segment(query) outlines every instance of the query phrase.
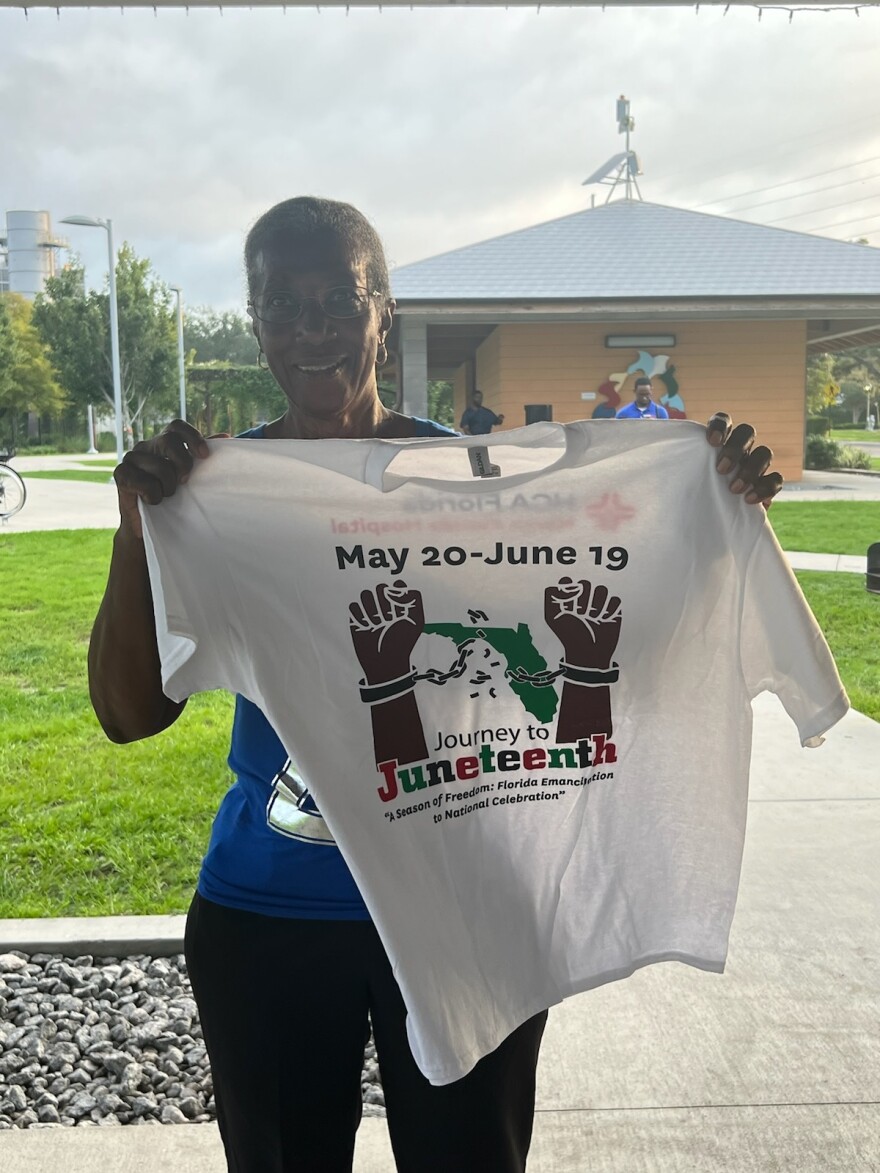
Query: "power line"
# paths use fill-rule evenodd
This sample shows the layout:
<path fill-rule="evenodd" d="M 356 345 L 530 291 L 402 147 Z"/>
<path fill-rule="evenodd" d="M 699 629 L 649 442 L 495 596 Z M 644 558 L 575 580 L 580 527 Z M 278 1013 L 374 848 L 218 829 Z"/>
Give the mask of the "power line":
<path fill-rule="evenodd" d="M 877 173 L 866 177 L 857 177 L 853 179 L 806 192 L 796 193 L 792 195 L 741 207 L 729 210 L 734 214 L 805 196 L 811 195 L 871 179 L 880 177 Z M 880 156 L 876 156 L 822 172 L 777 184 L 745 194 L 757 194 L 762 191 L 766 191 L 815 178 L 854 166 L 864 165 L 879 160 Z M 698 208 L 706 206 L 697 204 Z M 743 198 L 739 196 L 730 199 Z"/>
<path fill-rule="evenodd" d="M 839 227 L 856 222 L 864 223 L 865 221 L 880 218 L 880 212 L 866 217 L 856 217 L 849 220 L 841 221 L 813 227 L 800 229 L 797 231 L 810 232 L 816 232 L 826 228 Z"/>
<path fill-rule="evenodd" d="M 768 225 L 779 223 L 789 219 L 812 215 L 827 210 L 833 210 L 840 207 L 848 207 L 855 203 L 862 202 L 868 200 L 880 198 L 880 193 L 872 193 L 869 195 L 831 205 L 825 205 L 820 207 L 807 210 L 770 220 L 764 221 Z"/>
<path fill-rule="evenodd" d="M 826 137 L 834 134 L 843 127 L 852 128 L 866 123 L 877 124 L 878 118 L 876 114 L 871 114 L 859 119 L 840 124 L 830 125 L 815 131 L 765 144 L 757 149 L 762 150 L 766 149 L 771 150 L 780 145 L 786 146 L 792 143 L 818 136 Z M 759 189 L 708 201 L 703 204 L 697 205 L 698 208 L 753 194 L 757 194 L 764 189 Z M 693 175 L 692 170 L 683 168 L 677 171 L 657 175 L 656 179 L 663 180 L 682 175 L 689 177 Z M 721 173 L 706 177 L 710 181 L 741 173 L 745 167 L 738 167 Z M 748 159 L 752 166 L 756 165 L 752 155 L 744 154 L 737 157 Z M 783 153 L 781 158 L 798 152 L 792 150 Z M 781 157 L 776 154 L 775 158 Z"/>

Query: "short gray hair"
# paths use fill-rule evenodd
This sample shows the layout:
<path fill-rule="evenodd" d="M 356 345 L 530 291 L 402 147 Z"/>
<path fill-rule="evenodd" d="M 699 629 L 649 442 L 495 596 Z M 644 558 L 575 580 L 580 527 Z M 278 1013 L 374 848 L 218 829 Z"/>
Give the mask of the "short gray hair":
<path fill-rule="evenodd" d="M 370 290 L 390 299 L 390 280 L 383 246 L 379 235 L 364 215 L 351 204 L 310 196 L 302 196 L 289 199 L 275 205 L 261 216 L 251 228 L 246 238 L 244 254 L 249 294 L 253 297 L 257 258 L 268 246 L 271 241 L 281 236 L 308 236 L 330 231 L 348 240 L 365 263 Z"/>

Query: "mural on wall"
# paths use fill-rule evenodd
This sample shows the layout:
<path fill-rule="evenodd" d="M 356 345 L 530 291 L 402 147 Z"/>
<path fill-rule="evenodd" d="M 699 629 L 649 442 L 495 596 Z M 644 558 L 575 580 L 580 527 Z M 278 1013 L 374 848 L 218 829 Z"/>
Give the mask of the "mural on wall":
<path fill-rule="evenodd" d="M 630 376 L 643 374 L 653 379 L 660 379 L 665 389 L 658 399 L 671 418 L 687 419 L 686 409 L 675 374 L 676 368 L 669 360 L 670 355 L 652 355 L 646 351 L 639 351 L 637 359 L 623 372 L 610 374 L 597 390 L 603 401 L 597 404 L 592 413 L 592 418 L 614 418 L 623 403 L 622 391 Z"/>

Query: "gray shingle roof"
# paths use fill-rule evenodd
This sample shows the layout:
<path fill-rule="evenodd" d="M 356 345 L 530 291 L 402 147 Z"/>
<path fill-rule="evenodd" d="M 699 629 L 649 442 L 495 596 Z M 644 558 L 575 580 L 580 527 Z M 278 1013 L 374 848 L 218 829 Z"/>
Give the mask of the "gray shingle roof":
<path fill-rule="evenodd" d="M 880 296 L 880 249 L 646 202 L 619 200 L 397 268 L 392 274 L 393 295 L 402 300 L 503 300 L 774 296 Z"/>

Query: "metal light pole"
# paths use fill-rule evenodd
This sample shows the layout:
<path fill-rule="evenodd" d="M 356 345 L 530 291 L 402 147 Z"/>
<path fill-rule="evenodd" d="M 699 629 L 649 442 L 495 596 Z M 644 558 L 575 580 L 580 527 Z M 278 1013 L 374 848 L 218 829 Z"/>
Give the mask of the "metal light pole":
<path fill-rule="evenodd" d="M 98 450 L 95 445 L 95 427 L 93 406 L 90 402 L 87 406 L 87 412 L 89 443 L 89 447 L 87 451 L 88 456 L 98 454 Z"/>
<path fill-rule="evenodd" d="M 115 262 L 112 227 L 112 220 L 73 215 L 62 219 L 62 223 L 82 226 L 103 228 L 107 231 L 109 262 L 109 289 L 110 311 L 111 352 L 114 393 L 114 402 L 117 461 L 121 462 L 124 455 L 123 421 L 117 296 L 116 287 Z"/>
<path fill-rule="evenodd" d="M 184 351 L 183 326 L 182 293 L 180 287 L 170 286 L 171 290 L 176 294 L 177 302 L 177 327 L 179 371 L 179 392 L 180 414 L 179 418 L 185 421 L 187 417 L 185 370 Z"/>

